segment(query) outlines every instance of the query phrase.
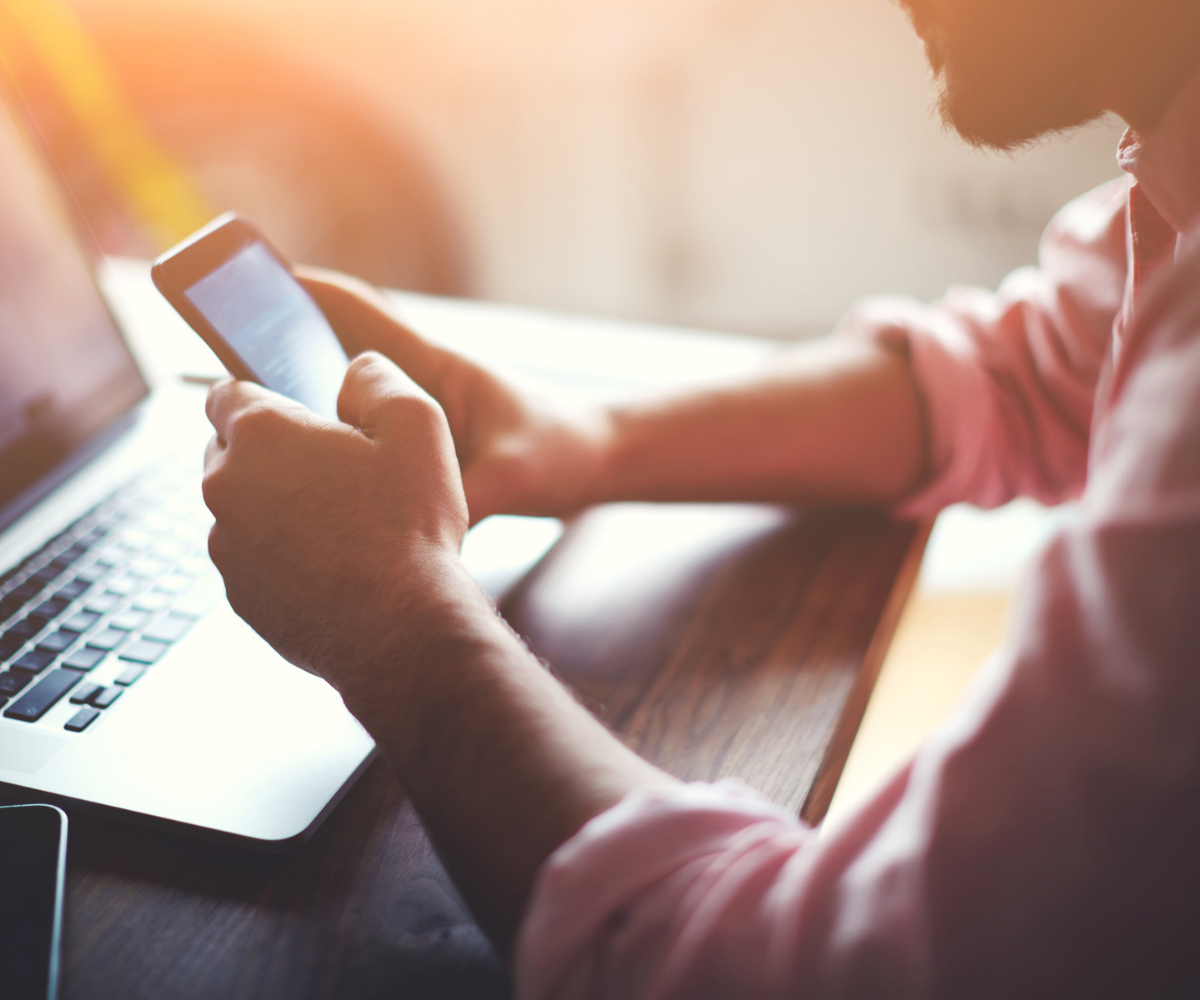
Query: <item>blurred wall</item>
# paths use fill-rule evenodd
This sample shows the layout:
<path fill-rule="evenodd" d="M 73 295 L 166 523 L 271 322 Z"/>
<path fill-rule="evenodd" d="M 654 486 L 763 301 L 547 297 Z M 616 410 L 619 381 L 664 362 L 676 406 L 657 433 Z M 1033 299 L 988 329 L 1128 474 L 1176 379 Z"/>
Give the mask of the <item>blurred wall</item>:
<path fill-rule="evenodd" d="M 1120 129 L 1105 122 L 1011 158 L 970 151 L 936 123 L 922 52 L 902 12 L 884 0 L 539 0 L 173 0 L 181 20 L 202 14 L 268 29 L 276 44 L 341 77 L 385 116 L 405 122 L 442 173 L 465 222 L 480 295 L 501 300 L 782 336 L 826 330 L 855 297 L 872 291 L 934 296 L 950 282 L 995 283 L 1010 268 L 1033 260 L 1039 233 L 1057 205 L 1117 173 L 1113 155 Z M 161 11 L 172 0 L 73 0 L 89 19 L 135 17 L 140 8 Z"/>

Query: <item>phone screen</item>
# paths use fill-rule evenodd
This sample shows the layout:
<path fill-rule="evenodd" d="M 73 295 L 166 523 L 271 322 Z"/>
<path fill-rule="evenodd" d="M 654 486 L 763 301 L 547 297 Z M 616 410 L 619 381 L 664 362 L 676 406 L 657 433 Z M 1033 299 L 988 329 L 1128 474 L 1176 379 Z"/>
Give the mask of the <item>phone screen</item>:
<path fill-rule="evenodd" d="M 8 1000 L 52 1000 L 57 994 L 58 951 L 61 914 L 62 882 L 65 859 L 65 817 L 57 808 L 41 805 L 0 807 L 0 994 Z"/>
<path fill-rule="evenodd" d="M 322 416 L 337 420 L 336 401 L 348 364 L 348 357 L 320 309 L 266 246 L 258 241 L 249 244 L 182 292 L 264 386 L 299 402 Z"/>

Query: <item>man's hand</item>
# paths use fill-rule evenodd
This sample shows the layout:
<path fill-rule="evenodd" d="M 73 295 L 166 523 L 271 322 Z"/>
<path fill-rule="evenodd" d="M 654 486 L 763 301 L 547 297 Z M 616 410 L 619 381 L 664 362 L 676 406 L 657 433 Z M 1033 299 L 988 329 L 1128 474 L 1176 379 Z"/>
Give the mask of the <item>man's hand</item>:
<path fill-rule="evenodd" d="M 927 449 L 920 399 L 906 356 L 857 336 L 810 341 L 780 355 L 760 371 L 662 396 L 576 410 L 520 390 L 477 364 L 420 337 L 394 317 L 386 300 L 367 284 L 332 272 L 305 270 L 298 275 L 323 310 L 350 353 L 373 349 L 390 358 L 442 406 L 452 433 L 472 524 L 493 513 L 564 516 L 591 504 L 621 500 L 895 503 L 913 492 L 927 476 Z"/>
<path fill-rule="evenodd" d="M 291 662 L 328 678 L 338 689 L 374 681 L 374 665 L 394 654 L 402 634 L 428 619 L 427 606 L 459 598 L 446 596 L 444 583 L 461 578 L 457 555 L 467 524 L 467 513 L 449 429 L 440 407 L 388 360 L 370 352 L 353 360 L 337 403 L 343 424 L 324 420 L 303 407 L 252 383 L 228 381 L 210 390 L 207 411 L 217 433 L 207 449 L 204 496 L 216 519 L 208 544 L 234 609 Z"/>
<path fill-rule="evenodd" d="M 610 428 L 603 410 L 572 410 L 520 390 L 488 370 L 419 336 L 396 319 L 384 298 L 368 284 L 333 272 L 305 269 L 297 272 L 308 291 L 312 294 L 351 354 L 370 349 L 388 356 L 441 405 L 452 433 L 472 524 L 496 512 L 552 516 L 572 513 L 593 500 Z"/>
<path fill-rule="evenodd" d="M 211 389 L 207 412 L 217 431 L 206 456 L 204 496 L 216 519 L 209 545 L 234 609 L 288 660 L 329 680 L 378 743 L 425 823 L 448 868 L 481 921 L 502 948 L 511 939 L 539 867 L 556 846 L 635 787 L 671 782 L 613 738 L 555 682 L 498 617 L 457 557 L 468 513 L 449 426 L 439 405 L 389 361 L 373 352 L 354 359 L 339 397 L 340 424 L 325 419 L 252 383 L 228 381 Z"/>

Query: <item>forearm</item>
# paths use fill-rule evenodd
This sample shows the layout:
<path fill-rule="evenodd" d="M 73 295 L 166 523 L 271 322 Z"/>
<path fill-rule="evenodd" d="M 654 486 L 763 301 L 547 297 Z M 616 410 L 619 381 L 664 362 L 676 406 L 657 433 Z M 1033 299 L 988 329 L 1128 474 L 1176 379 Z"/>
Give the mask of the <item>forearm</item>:
<path fill-rule="evenodd" d="M 535 876 L 545 859 L 590 819 L 617 803 L 633 788 L 675 782 L 631 752 L 597 722 L 547 671 L 499 618 L 456 559 L 439 565 L 436 584 L 418 616 L 406 608 L 405 619 L 420 623 L 407 630 L 395 658 L 397 669 L 371 671 L 369 688 L 348 679 L 339 684 L 348 706 L 372 733 L 414 805 L 449 872 L 483 927 L 505 949 L 515 932 Z"/>
<path fill-rule="evenodd" d="M 829 338 L 801 346 L 778 360 L 763 375 L 655 401 L 620 405 L 609 411 L 609 430 L 587 501 L 635 500 L 678 501 L 797 501 L 830 500 L 889 504 L 918 486 L 925 472 L 926 448 L 921 402 L 906 358 L 873 344 L 844 338 Z"/>

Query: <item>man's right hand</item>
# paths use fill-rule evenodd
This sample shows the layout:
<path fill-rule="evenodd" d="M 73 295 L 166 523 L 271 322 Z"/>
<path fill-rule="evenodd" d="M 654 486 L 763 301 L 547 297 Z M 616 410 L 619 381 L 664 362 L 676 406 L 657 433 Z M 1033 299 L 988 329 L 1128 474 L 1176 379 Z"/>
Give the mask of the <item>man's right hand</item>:
<path fill-rule="evenodd" d="M 389 357 L 442 406 L 452 431 L 472 525 L 494 513 L 558 516 L 569 514 L 596 500 L 610 427 L 604 410 L 573 410 L 518 388 L 483 367 L 418 335 L 396 318 L 385 298 L 370 285 L 337 272 L 301 268 L 296 274 L 316 300 L 352 356 L 370 349 Z"/>

